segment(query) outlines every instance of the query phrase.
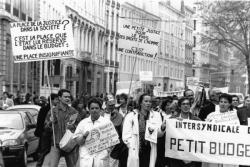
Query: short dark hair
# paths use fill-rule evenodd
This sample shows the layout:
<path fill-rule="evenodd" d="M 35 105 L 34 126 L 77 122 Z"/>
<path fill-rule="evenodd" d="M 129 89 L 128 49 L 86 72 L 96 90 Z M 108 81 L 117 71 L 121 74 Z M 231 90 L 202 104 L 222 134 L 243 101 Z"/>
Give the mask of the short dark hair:
<path fill-rule="evenodd" d="M 66 89 L 61 89 L 58 91 L 58 95 L 60 98 L 63 94 L 64 93 L 66 92 L 70 94 L 72 93 L 68 90 Z"/>
<path fill-rule="evenodd" d="M 139 111 L 141 108 L 141 104 L 145 96 L 150 96 L 151 97 L 149 94 L 145 93 L 141 95 L 138 100 L 138 107 Z"/>
<path fill-rule="evenodd" d="M 94 97 L 92 98 L 88 101 L 88 107 L 90 110 L 90 105 L 93 103 L 95 103 L 99 105 L 100 109 L 102 108 L 102 103 L 100 102 L 101 101 L 97 99 L 99 98 Z"/>
<path fill-rule="evenodd" d="M 125 99 L 126 103 L 128 99 L 128 98 L 127 94 L 123 93 L 121 94 L 120 95 L 120 100 L 121 98 Z"/>
<path fill-rule="evenodd" d="M 178 96 L 176 95 L 174 95 L 172 96 L 173 100 L 178 100 Z"/>
<path fill-rule="evenodd" d="M 235 97 L 236 97 L 239 102 L 239 97 L 236 95 L 231 95 L 232 99 Z"/>
<path fill-rule="evenodd" d="M 161 108 L 164 112 L 165 110 L 165 106 L 166 108 L 167 103 L 172 103 L 173 99 L 171 98 L 172 99 L 168 98 L 167 98 L 162 102 L 161 107 Z"/>
<path fill-rule="evenodd" d="M 223 98 L 227 99 L 230 104 L 232 103 L 232 96 L 226 93 L 222 93 L 219 97 L 219 101 Z"/>
<path fill-rule="evenodd" d="M 194 95 L 194 93 L 193 90 L 189 89 L 187 89 L 183 92 L 183 96 L 186 97 L 186 92 L 188 91 L 192 91 Z"/>
<path fill-rule="evenodd" d="M 190 104 L 191 107 L 191 102 L 189 98 L 187 97 L 181 97 L 178 101 L 178 107 L 181 107 L 182 102 L 186 100 L 188 100 Z"/>
<path fill-rule="evenodd" d="M 57 98 L 58 98 L 58 94 L 52 93 L 51 92 L 50 98 L 51 96 L 51 100 L 53 100 Z"/>

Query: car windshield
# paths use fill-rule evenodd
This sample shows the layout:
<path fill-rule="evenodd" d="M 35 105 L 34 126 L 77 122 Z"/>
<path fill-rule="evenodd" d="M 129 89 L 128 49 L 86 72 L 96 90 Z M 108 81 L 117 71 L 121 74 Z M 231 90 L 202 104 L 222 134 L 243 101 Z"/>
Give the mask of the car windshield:
<path fill-rule="evenodd" d="M 0 129 L 23 129 L 24 127 L 22 119 L 20 114 L 14 114 L 16 113 L 11 114 L 5 113 L 0 113 Z"/>
<path fill-rule="evenodd" d="M 33 117 L 38 115 L 38 113 L 37 109 L 29 108 L 13 108 L 15 109 L 11 109 L 9 110 L 18 111 L 28 111 Z"/>

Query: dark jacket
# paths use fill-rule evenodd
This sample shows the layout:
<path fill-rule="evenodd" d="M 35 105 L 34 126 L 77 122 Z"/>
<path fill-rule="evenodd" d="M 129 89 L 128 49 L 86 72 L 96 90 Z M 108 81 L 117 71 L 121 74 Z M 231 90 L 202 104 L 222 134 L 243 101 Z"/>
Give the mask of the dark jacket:
<path fill-rule="evenodd" d="M 201 162 L 197 162 L 193 161 L 189 163 L 185 164 L 187 163 L 184 163 L 184 161 L 178 159 L 170 158 L 168 160 L 168 167 L 201 167 Z M 189 118 L 190 120 L 194 120 L 201 121 L 201 119 L 195 116 L 191 113 L 189 111 Z M 177 113 L 177 114 L 170 117 L 171 118 L 178 118 L 180 117 L 180 113 Z"/>
<path fill-rule="evenodd" d="M 248 125 L 248 117 L 247 112 L 248 114 L 247 109 L 248 111 L 247 107 L 243 106 L 243 107 L 237 109 L 237 115 L 239 119 L 240 123 L 240 125 Z"/>
<path fill-rule="evenodd" d="M 210 100 L 206 100 L 203 106 L 200 110 L 198 117 L 203 121 L 205 121 L 206 118 L 210 113 L 215 111 L 215 104 L 213 104 Z"/>
<path fill-rule="evenodd" d="M 35 132 L 34 131 L 35 136 L 40 137 L 41 137 L 42 133 L 44 132 L 44 128 L 45 124 L 44 126 L 45 120 L 47 115 L 50 110 L 50 104 L 48 104 L 40 108 L 40 110 L 38 114 L 37 121 L 37 126 Z"/>
<path fill-rule="evenodd" d="M 52 109 L 53 113 L 54 120 L 55 120 L 54 124 L 55 134 L 55 140 L 56 144 L 59 144 L 66 131 L 68 122 L 69 123 L 72 124 L 70 130 L 74 132 L 78 123 L 79 117 L 78 111 L 74 109 L 74 108 L 62 103 L 63 102 L 59 102 L 59 103 L 56 107 Z M 50 120 L 51 112 L 49 112 L 46 119 L 46 126 L 51 128 L 52 123 L 51 122 Z M 76 118 L 73 118 L 73 114 L 74 116 L 76 113 Z"/>

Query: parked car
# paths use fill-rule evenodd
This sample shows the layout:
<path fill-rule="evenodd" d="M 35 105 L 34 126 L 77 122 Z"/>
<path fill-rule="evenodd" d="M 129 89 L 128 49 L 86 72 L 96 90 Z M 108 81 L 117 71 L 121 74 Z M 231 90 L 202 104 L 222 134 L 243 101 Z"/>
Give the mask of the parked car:
<path fill-rule="evenodd" d="M 13 160 L 17 162 L 18 163 L 20 167 L 26 167 L 27 165 L 27 158 L 28 156 L 32 156 L 32 157 L 36 156 L 36 151 L 38 147 L 39 143 L 39 138 L 37 138 L 34 134 L 34 133 L 36 126 L 36 122 L 32 115 L 31 116 L 30 112 L 24 111 L 14 111 L 13 109 L 13 112 L 5 111 L 0 111 L 0 139 L 2 142 L 2 147 L 1 147 L 3 155 L 4 161 L 9 161 L 13 162 Z"/>
<path fill-rule="evenodd" d="M 2 153 L 2 148 L 1 150 L 2 146 L 2 141 L 0 139 L 0 167 L 5 167 Z"/>
<path fill-rule="evenodd" d="M 34 117 L 35 121 L 37 121 L 38 114 L 40 110 L 41 106 L 30 104 L 27 104 L 23 105 L 17 105 L 7 108 L 7 110 L 12 110 L 17 111 L 15 110 L 23 111 L 27 111 L 31 113 L 32 117 Z"/>

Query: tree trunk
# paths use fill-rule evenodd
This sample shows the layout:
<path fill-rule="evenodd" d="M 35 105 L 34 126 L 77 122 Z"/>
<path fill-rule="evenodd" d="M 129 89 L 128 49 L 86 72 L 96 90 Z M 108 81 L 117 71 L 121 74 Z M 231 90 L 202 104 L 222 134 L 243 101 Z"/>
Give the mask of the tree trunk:
<path fill-rule="evenodd" d="M 249 54 L 247 54 L 248 55 L 245 55 L 246 59 L 247 73 L 248 85 L 245 87 L 249 89 L 248 90 L 247 93 L 250 94 L 250 75 L 249 77 L 250 73 L 250 65 L 249 58 Z"/>

